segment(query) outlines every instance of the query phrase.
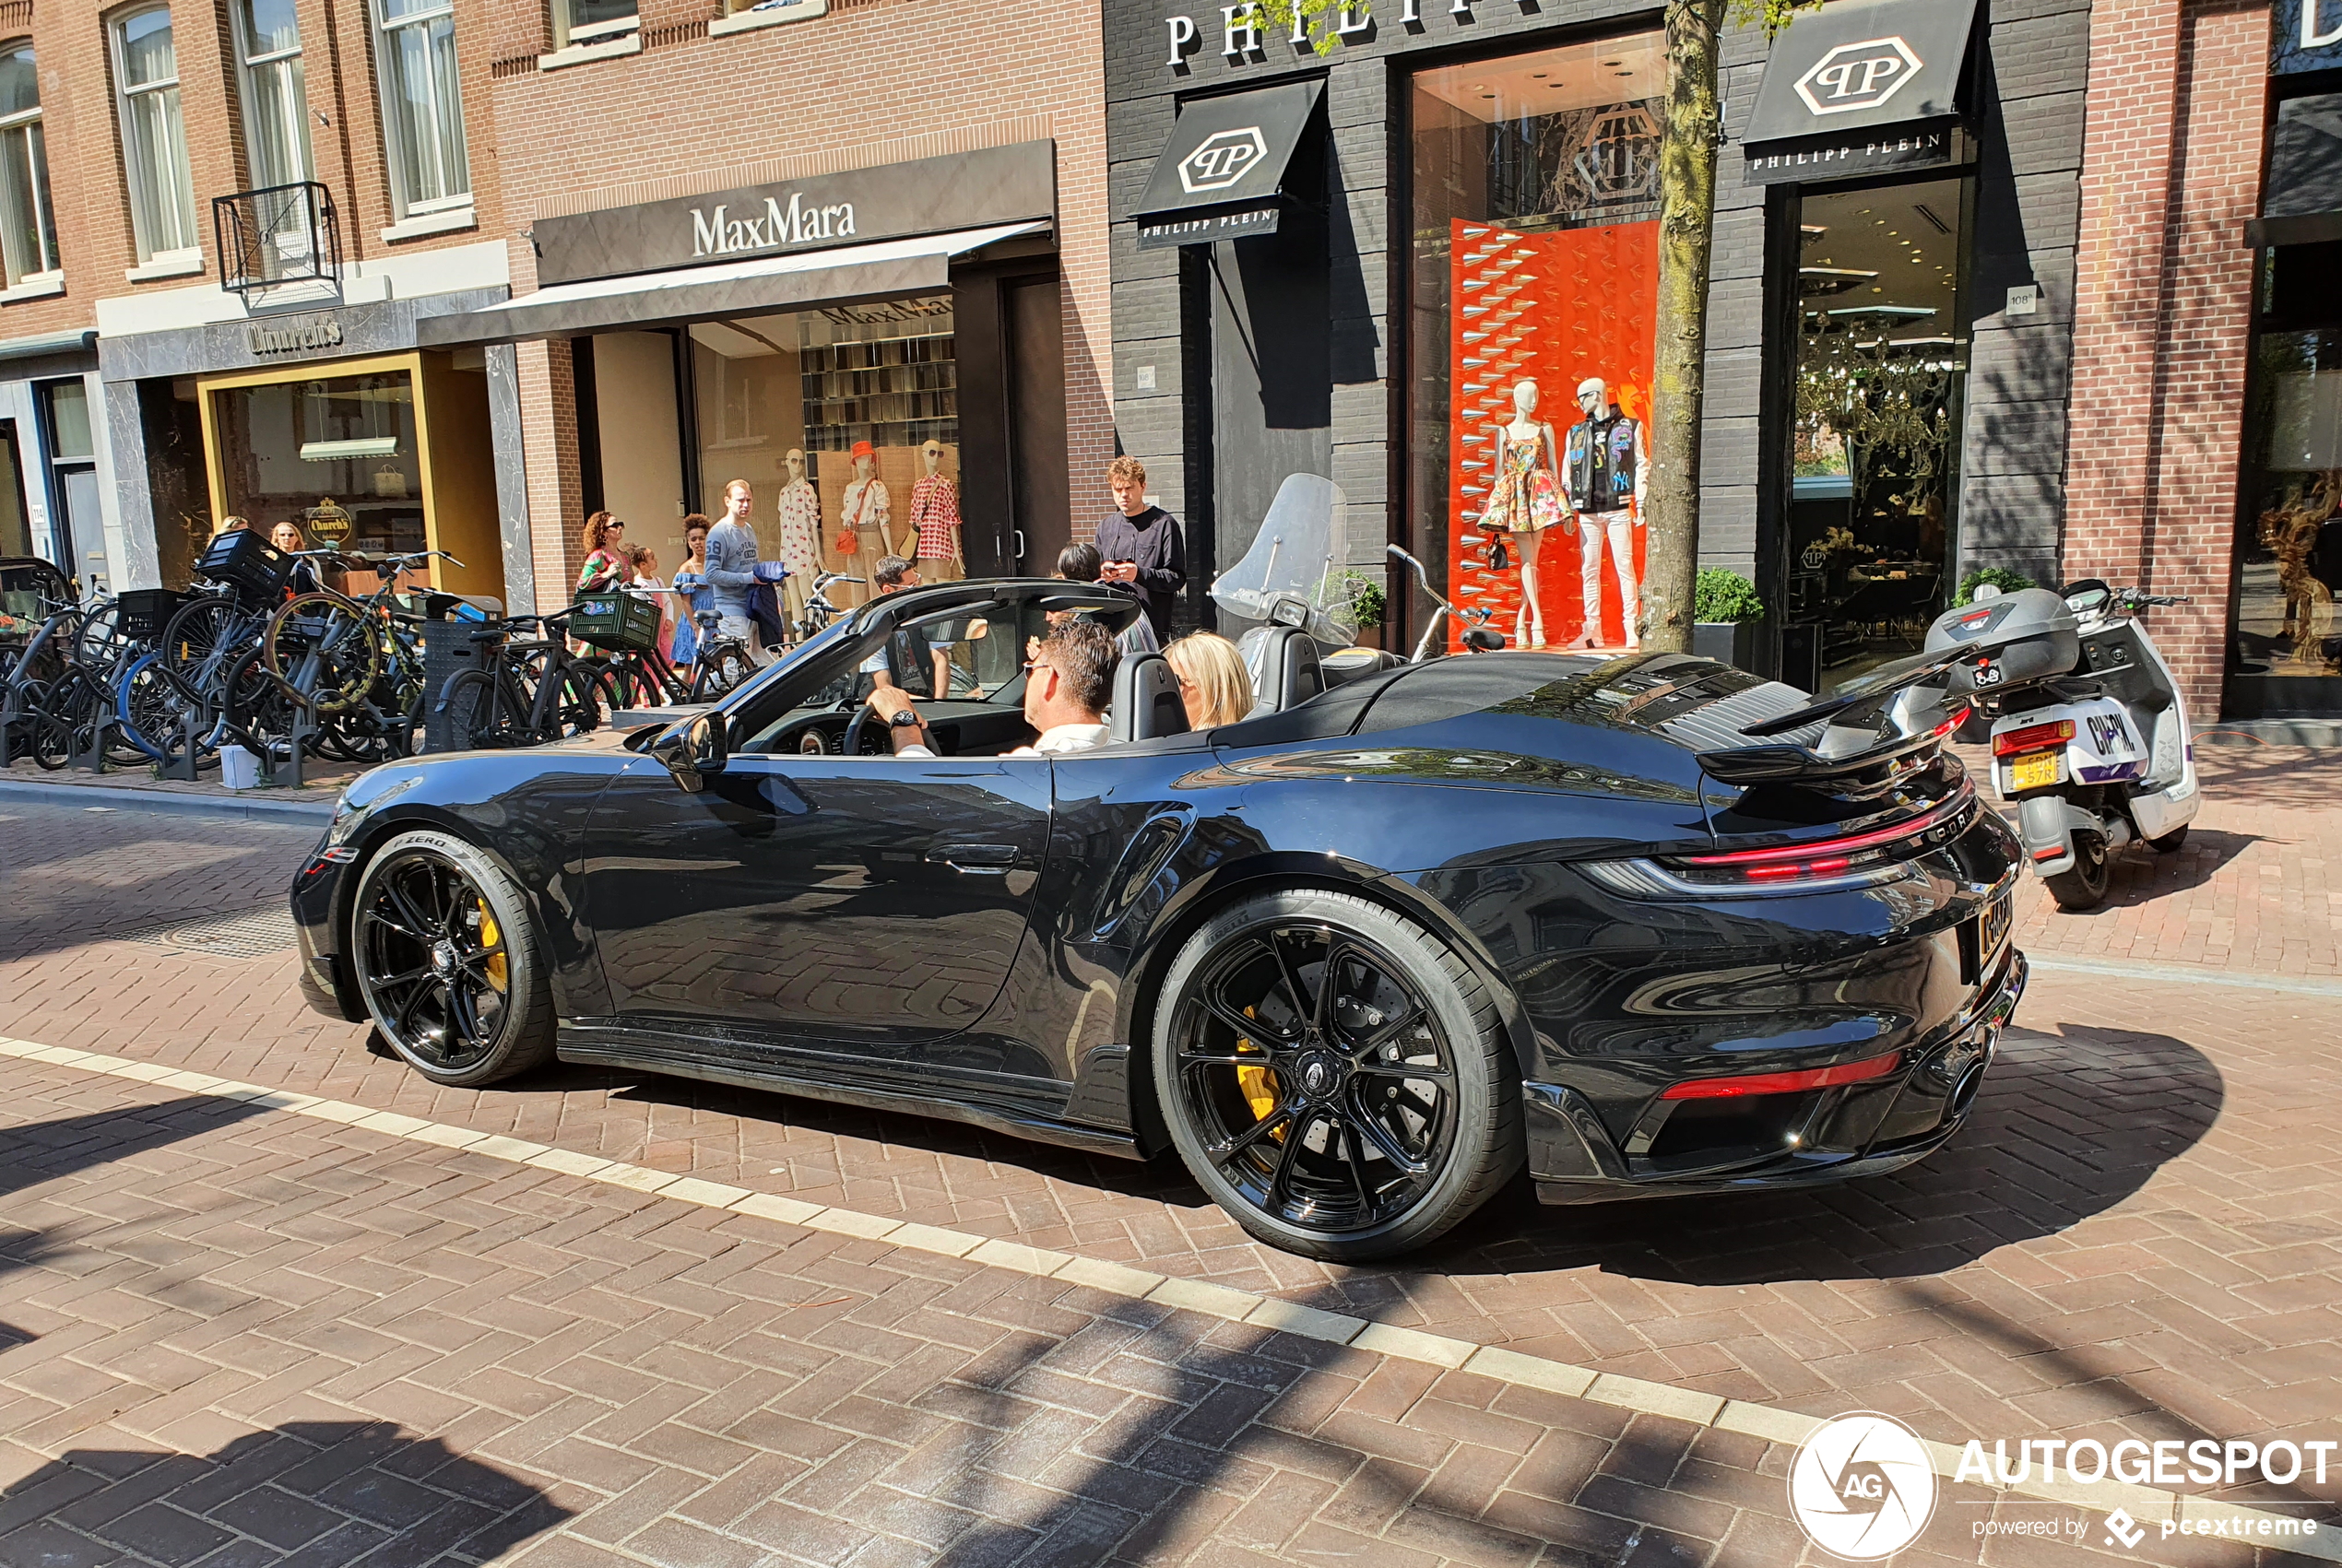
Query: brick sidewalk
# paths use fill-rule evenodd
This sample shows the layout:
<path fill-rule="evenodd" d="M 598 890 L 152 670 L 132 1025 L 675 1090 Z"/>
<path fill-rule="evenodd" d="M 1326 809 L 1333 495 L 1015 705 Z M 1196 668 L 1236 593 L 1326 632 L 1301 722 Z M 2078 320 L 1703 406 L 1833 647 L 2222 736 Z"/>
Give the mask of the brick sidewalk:
<path fill-rule="evenodd" d="M 2023 885 L 2017 937 L 2027 952 L 2169 964 L 2203 964 L 2229 970 L 2301 976 L 2342 976 L 2342 900 L 2326 873 L 2342 863 L 2342 752 L 2292 748 L 2197 747 L 2195 753 L 2204 800 L 2181 853 L 2163 856 L 2138 845 L 2116 853 L 2108 902 L 2088 914 L 2063 914 L 2037 879 Z M 1990 796 L 1989 749 L 1957 748 L 1985 796 Z"/>
<path fill-rule="evenodd" d="M 1819 1561 L 1785 1514 L 1781 1445 L 988 1267 L 733 1214 L 344 1126 L 11 1059 L 0 1148 L 12 1203 L 0 1228 L 0 1562 L 46 1564 L 1006 1564 L 1365 1562 L 1605 1568 Z M 1981 1523 L 2061 1516 L 2049 1505 L 1946 1484 L 1931 1526 L 1898 1563 L 2106 1561 L 2093 1518 L 2083 1544 L 1977 1539 Z M 2276 1561 L 2233 1543 L 2151 1541 L 2136 1556 L 2171 1564 Z"/>

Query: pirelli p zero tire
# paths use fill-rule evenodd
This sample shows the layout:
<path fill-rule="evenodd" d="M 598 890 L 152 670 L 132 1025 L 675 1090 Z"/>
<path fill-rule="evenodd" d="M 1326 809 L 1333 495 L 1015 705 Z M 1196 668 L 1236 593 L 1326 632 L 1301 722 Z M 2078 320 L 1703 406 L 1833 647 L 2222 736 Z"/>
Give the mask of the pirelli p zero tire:
<path fill-rule="evenodd" d="M 525 1073 L 553 1059 L 555 1029 L 547 961 L 522 889 L 489 856 L 470 843 L 441 831 L 404 832 L 387 842 L 365 865 L 353 900 L 347 949 L 361 996 L 378 1030 L 394 1053 L 433 1082 L 458 1087 L 479 1086 Z"/>
<path fill-rule="evenodd" d="M 1464 960 L 1418 923 L 1357 896 L 1312 889 L 1257 894 L 1213 916 L 1180 948 L 1153 1014 L 1153 1068 L 1158 1102 L 1182 1161 L 1210 1195 L 1254 1236 L 1296 1255 L 1357 1263 L 1400 1254 L 1431 1242 L 1474 1211 L 1507 1182 L 1524 1159 L 1518 1078 L 1494 998 Z"/>

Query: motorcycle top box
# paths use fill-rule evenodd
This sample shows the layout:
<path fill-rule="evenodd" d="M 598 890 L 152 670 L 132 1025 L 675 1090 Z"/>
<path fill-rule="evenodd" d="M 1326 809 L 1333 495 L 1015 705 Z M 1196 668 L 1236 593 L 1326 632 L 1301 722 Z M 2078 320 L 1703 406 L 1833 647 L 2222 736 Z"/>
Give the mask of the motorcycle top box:
<path fill-rule="evenodd" d="M 1948 690 L 1953 697 L 1993 697 L 2011 689 L 2072 673 L 2080 658 L 2079 622 L 2076 612 L 2058 593 L 2038 587 L 1980 601 L 1969 608 L 1946 613 L 1932 625 L 1924 646 L 1927 653 L 1949 651 L 1968 643 L 1981 644 L 1977 657 L 1956 664 L 1948 673 Z"/>

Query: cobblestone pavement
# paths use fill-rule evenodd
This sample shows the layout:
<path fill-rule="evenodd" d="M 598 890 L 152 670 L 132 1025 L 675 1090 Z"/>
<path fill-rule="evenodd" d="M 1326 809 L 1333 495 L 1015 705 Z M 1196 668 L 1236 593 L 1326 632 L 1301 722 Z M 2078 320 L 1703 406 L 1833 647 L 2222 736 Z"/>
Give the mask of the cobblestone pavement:
<path fill-rule="evenodd" d="M 1809 1550 L 1782 1508 L 1785 1449 L 1751 1438 L 1016 1275 L 160 1089 L 15 1060 L 0 1066 L 0 1563 L 480 1561 L 788 1562 L 1791 1562 Z M 2335 1162 L 2324 1124 L 2342 1059 L 2324 859 L 2342 835 L 2341 766 L 2303 753 L 2205 753 L 2210 800 L 2183 855 L 2132 864 L 2102 915 L 2023 914 L 2019 939 L 2045 963 L 1967 1136 L 1911 1173 L 1820 1194 L 1549 1211 L 1514 1192 L 1437 1250 L 1396 1267 L 1333 1270 L 1254 1247 L 1176 1169 L 1085 1158 L 951 1126 L 670 1080 L 564 1069 L 508 1091 L 432 1091 L 299 1003 L 278 909 L 308 831 L 0 804 L 0 1032 L 285 1088 L 751 1188 L 1117 1261 L 1789 1411 L 1888 1410 L 1930 1436 L 2342 1437 Z M 2078 1561 L 2099 1547 L 1973 1534 L 1977 1524 L 2060 1510 L 1953 1486 L 1922 1544 L 1951 1562 Z M 2135 1556 L 2241 1562 L 2253 1547 L 2148 1538 Z M 2342 1472 L 2262 1499 L 2336 1520 Z"/>

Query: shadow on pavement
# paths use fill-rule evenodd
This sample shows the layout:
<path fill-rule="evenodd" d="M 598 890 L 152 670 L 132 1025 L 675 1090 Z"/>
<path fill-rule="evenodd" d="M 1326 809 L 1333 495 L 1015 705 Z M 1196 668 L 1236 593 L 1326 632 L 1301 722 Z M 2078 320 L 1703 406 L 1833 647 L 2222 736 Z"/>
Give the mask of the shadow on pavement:
<path fill-rule="evenodd" d="M 122 810 L 93 817 L 79 808 L 23 807 L 0 802 L 0 962 L 36 957 L 174 920 L 243 914 L 282 903 L 301 854 L 317 836 L 313 828 L 206 821 L 192 831 L 186 819 Z M 87 824 L 106 824 L 101 838 Z"/>
<path fill-rule="evenodd" d="M 1592 1267 L 1626 1276 L 1709 1286 L 1928 1275 L 1957 1268 L 2003 1246 L 2061 1232 L 2119 1203 L 2202 1138 L 2219 1114 L 2226 1091 L 2218 1070 L 2204 1054 L 2175 1037 L 2065 1025 L 2059 1034 L 2008 1033 L 1967 1127 L 1928 1160 L 1894 1174 L 1840 1186 L 1724 1197 L 1654 1198 L 1573 1208 L 1543 1207 L 1524 1176 L 1441 1242 L 1398 1263 L 1342 1269 L 1346 1311 L 1371 1310 L 1383 1297 L 1402 1298 L 1408 1280 L 1427 1275 L 1514 1275 Z M 604 1089 L 630 1100 L 803 1127 L 833 1136 L 975 1159 L 1127 1197 L 1207 1211 L 1211 1203 L 1172 1155 L 1144 1164 L 1069 1151 L 958 1124 L 653 1076 L 561 1067 L 531 1080 L 530 1090 Z"/>
<path fill-rule="evenodd" d="M 2110 884 L 2106 901 L 2094 911 L 2055 914 L 2054 919 L 2086 921 L 2199 887 L 2262 839 L 2254 835 L 2194 828 L 2181 851 L 2160 855 L 2143 846 L 2126 847 L 2111 857 Z"/>
<path fill-rule="evenodd" d="M 0 1492 L 0 1562 L 69 1568 L 116 1561 L 215 1562 L 250 1568 L 297 1562 L 304 1568 L 337 1568 L 364 1560 L 369 1568 L 409 1568 L 489 1560 L 565 1519 L 569 1513 L 531 1486 L 455 1453 L 435 1438 L 413 1438 L 388 1422 L 293 1422 L 236 1439 L 207 1456 L 117 1450 L 73 1450 Z"/>
<path fill-rule="evenodd" d="M 2118 1204 L 2202 1138 L 2218 1119 L 2226 1093 L 2218 1067 L 2196 1048 L 2172 1037 L 2065 1025 L 2059 1035 L 2010 1032 L 1965 1129 L 1929 1159 L 1891 1175 L 1821 1189 L 1715 1198 L 1653 1199 L 1574 1208 L 1542 1208 L 1521 1183 L 1411 1265 L 1411 1272 L 1516 1273 L 1591 1266 L 1626 1276 L 1707 1286 L 1920 1276 L 1946 1273 L 2005 1245 L 2060 1232 Z"/>

